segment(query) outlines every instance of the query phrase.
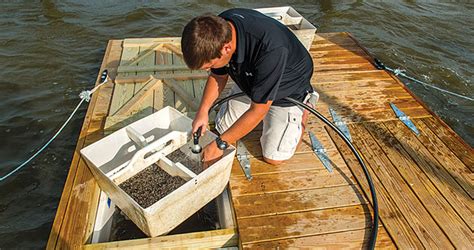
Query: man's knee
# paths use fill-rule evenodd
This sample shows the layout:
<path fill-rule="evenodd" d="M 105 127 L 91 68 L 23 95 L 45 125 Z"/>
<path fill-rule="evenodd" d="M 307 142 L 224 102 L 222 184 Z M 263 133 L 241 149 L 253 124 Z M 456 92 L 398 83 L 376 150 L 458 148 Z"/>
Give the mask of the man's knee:
<path fill-rule="evenodd" d="M 274 160 L 264 157 L 263 157 L 265 162 L 266 162 L 273 165 L 279 165 L 285 162 L 283 161 L 285 160 Z"/>

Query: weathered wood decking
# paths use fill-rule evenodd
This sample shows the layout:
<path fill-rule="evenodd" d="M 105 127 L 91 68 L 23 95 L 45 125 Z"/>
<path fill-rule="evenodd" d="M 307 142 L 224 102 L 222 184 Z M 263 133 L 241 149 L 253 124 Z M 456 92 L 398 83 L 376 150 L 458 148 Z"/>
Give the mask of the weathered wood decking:
<path fill-rule="evenodd" d="M 329 105 L 348 122 L 354 143 L 368 165 L 378 196 L 381 223 L 376 247 L 397 248 L 473 248 L 473 182 L 474 150 L 466 144 L 447 126 L 412 96 L 394 76 L 374 68 L 370 57 L 348 33 L 317 34 L 310 51 L 314 61 L 315 69 L 312 84 L 322 97 L 316 109 L 329 118 Z M 253 180 L 247 182 L 236 160 L 229 185 L 238 226 L 239 241 L 242 247 L 307 247 L 314 246 L 340 248 L 364 246 L 370 232 L 371 209 L 367 184 L 358 163 L 338 136 L 318 120 L 311 116 L 308 127 L 322 141 L 335 168 L 330 174 L 311 151 L 309 138 L 305 136 L 294 157 L 283 165 L 270 166 L 262 162 L 258 128 L 243 140 L 253 157 L 251 161 Z M 101 69 L 108 69 L 113 78 L 119 70 L 115 85 L 104 85 L 93 98 L 87 113 L 48 243 L 48 248 L 77 248 L 88 242 L 92 231 L 100 191 L 79 153 L 79 149 L 104 136 L 104 129 L 114 130 L 168 104 L 193 116 L 192 102 L 199 102 L 205 82 L 205 73 L 186 71 L 172 39 L 128 39 L 124 41 L 110 41 Z M 417 137 L 396 117 L 388 103 L 393 102 L 414 121 L 422 135 Z M 149 246 L 164 241 L 143 239 L 130 242 L 115 242 L 101 247 L 126 247 Z M 148 87 L 145 82 L 152 73 L 160 80 Z M 221 235 L 229 245 L 227 233 L 222 231 L 214 235 Z M 177 82 L 181 89 L 177 91 L 168 86 Z"/>

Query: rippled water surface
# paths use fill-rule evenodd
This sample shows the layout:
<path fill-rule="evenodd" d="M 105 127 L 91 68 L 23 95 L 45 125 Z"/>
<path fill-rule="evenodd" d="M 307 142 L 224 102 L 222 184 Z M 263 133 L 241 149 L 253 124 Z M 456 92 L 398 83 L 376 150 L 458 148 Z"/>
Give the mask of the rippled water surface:
<path fill-rule="evenodd" d="M 409 74 L 443 88 L 470 96 L 474 95 L 473 79 L 474 69 L 474 3 L 440 3 L 405 1 L 369 2 L 355 1 L 261 1 L 257 4 L 252 1 L 110 1 L 65 0 L 61 1 L 0 1 L 0 177 L 19 164 L 43 144 L 58 128 L 79 101 L 77 95 L 81 91 L 92 87 L 108 40 L 135 37 L 153 37 L 180 36 L 182 28 L 190 18 L 201 13 L 210 12 L 217 13 L 231 7 L 245 7 L 252 8 L 291 5 L 319 28 L 318 32 L 349 31 L 374 55 L 390 66 L 405 68 Z M 67 129 L 46 151 L 24 170 L 0 184 L 0 247 L 43 247 L 46 243 L 86 109 L 84 105 Z M 409 84 L 409 88 L 464 138 L 469 144 L 474 145 L 474 104 L 415 84 Z"/>

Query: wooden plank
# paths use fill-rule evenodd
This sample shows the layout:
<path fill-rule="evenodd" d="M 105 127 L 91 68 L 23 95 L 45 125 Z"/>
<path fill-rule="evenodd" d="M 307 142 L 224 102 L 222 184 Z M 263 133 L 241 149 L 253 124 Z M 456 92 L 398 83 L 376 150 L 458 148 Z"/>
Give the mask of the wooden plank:
<path fill-rule="evenodd" d="M 193 71 L 195 72 L 180 73 L 164 74 L 160 72 L 153 74 L 153 78 L 154 77 L 158 79 L 167 79 L 184 80 L 203 79 L 207 79 L 208 75 L 208 73 L 207 72 L 199 71 Z M 129 84 L 145 82 L 148 78 L 148 74 L 147 76 L 134 76 L 124 77 L 120 76 L 115 79 L 115 83 L 118 84 Z"/>
<path fill-rule="evenodd" d="M 159 80 L 150 76 L 150 81 L 146 82 L 144 87 L 143 87 L 130 99 L 118 110 L 116 112 L 114 115 L 118 115 L 122 116 L 125 115 L 129 115 L 136 112 L 140 109 L 142 109 L 147 105 L 145 101 L 149 96 L 153 97 L 153 93 L 155 89 L 159 88 L 161 84 L 161 80 Z"/>
<path fill-rule="evenodd" d="M 198 102 L 189 94 L 190 89 L 189 88 L 189 83 L 191 82 L 186 82 L 184 83 L 175 81 L 171 79 L 166 79 L 168 80 L 164 80 L 164 81 L 168 87 L 174 91 L 177 96 L 179 96 L 179 100 L 178 97 L 175 105 L 178 109 L 178 110 L 182 110 L 182 108 L 178 108 L 181 106 L 179 105 L 185 105 L 190 108 L 194 111 L 198 110 L 199 106 Z M 183 85 L 187 85 L 188 87 L 186 90 Z M 185 108 L 183 112 L 187 110 L 187 108 Z"/>
<path fill-rule="evenodd" d="M 154 96 L 154 103 L 153 105 L 155 110 L 159 110 L 163 108 L 163 107 L 170 106 L 174 107 L 175 100 L 173 91 L 167 86 L 168 85 L 162 84 L 163 88 L 155 90 Z M 172 63 L 170 53 L 166 52 L 158 51 L 156 53 L 156 64 L 159 65 L 168 65 Z M 171 71 L 163 72 L 163 73 L 168 74 L 173 74 L 173 72 Z"/>
<path fill-rule="evenodd" d="M 317 60 L 321 58 L 365 58 L 366 60 L 370 58 L 365 52 L 363 49 L 357 48 L 353 50 L 343 50 L 337 51 L 339 50 L 327 51 L 310 51 L 311 56 L 313 60 Z"/>
<path fill-rule="evenodd" d="M 233 200 L 235 211 L 238 219 L 256 217 L 285 214 L 318 210 L 357 205 L 366 204 L 366 200 L 361 193 L 359 188 L 355 185 L 344 185 L 346 186 L 327 187 L 329 188 L 302 190 L 277 193 L 269 193 L 247 196 L 242 196 L 238 197 Z"/>
<path fill-rule="evenodd" d="M 152 66 L 119 66 L 118 71 L 120 73 L 127 73 L 140 72 L 161 71 L 182 70 L 186 70 L 189 68 L 185 65 L 154 65 Z"/>
<path fill-rule="evenodd" d="M 437 135 L 440 140 L 442 140 L 445 145 L 451 149 L 451 150 L 470 170 L 472 173 L 474 170 L 474 149 L 468 145 L 451 129 L 447 125 L 435 118 L 427 118 L 422 121 Z"/>
<path fill-rule="evenodd" d="M 140 65 L 139 62 L 144 59 L 146 58 L 150 58 L 151 57 L 150 55 L 154 56 L 153 57 L 153 61 L 154 61 L 154 57 L 155 51 L 156 50 L 160 49 L 163 45 L 164 44 L 157 43 L 147 48 L 142 46 L 141 48 L 140 46 L 140 53 L 131 59 L 128 65 L 129 66 L 136 65 Z"/>
<path fill-rule="evenodd" d="M 418 171 L 418 166 L 410 161 L 410 156 L 402 154 L 404 150 L 392 144 L 394 143 L 390 133 L 383 125 L 365 124 L 366 127 L 370 127 L 370 133 L 361 126 L 352 126 L 358 137 L 356 144 L 367 159 L 379 159 L 384 162 L 377 162 L 370 160 L 374 172 L 378 173 L 379 178 L 384 180 L 384 184 L 401 211 L 413 228 L 419 228 L 418 236 L 422 241 L 426 236 L 437 232 L 438 225 L 448 237 L 451 242 L 457 247 L 466 246 L 466 242 L 470 240 L 471 231 L 429 180 L 421 171 Z M 373 138 L 382 138 L 386 141 L 380 144 L 381 141 Z M 435 240 L 441 242 L 439 238 L 433 236 Z M 405 208 L 404 203 L 410 205 Z M 429 214 L 424 213 L 425 209 Z M 436 221 L 437 225 L 431 222 Z"/>
<path fill-rule="evenodd" d="M 332 84 L 343 82 L 359 82 L 364 81 L 387 80 L 393 80 L 393 78 L 386 72 L 382 70 L 371 70 L 367 71 L 354 72 L 350 71 L 340 71 L 336 73 L 326 74 L 322 74 L 319 72 L 314 72 L 314 73 L 311 79 L 311 84 L 315 85 L 323 83 L 334 83 Z"/>
<path fill-rule="evenodd" d="M 330 173 L 325 169 L 297 171 L 269 174 L 255 175 L 251 181 L 249 181 L 243 176 L 232 176 L 230 180 L 230 185 L 233 198 L 240 196 L 280 192 L 289 191 L 304 190 L 318 188 L 330 187 L 353 184 L 353 179 L 352 175 L 348 169 L 343 168 L 332 173 Z"/>
<path fill-rule="evenodd" d="M 194 99 L 194 88 L 192 80 L 186 80 L 178 82 L 172 79 L 168 79 L 164 82 L 175 92 L 175 102 L 174 107 L 178 110 L 184 113 L 189 112 L 195 111 L 199 108 L 199 104 Z M 172 51 L 172 56 L 173 64 L 178 66 L 185 65 L 184 61 Z M 187 71 L 174 70 L 173 73 L 182 73 Z"/>
<path fill-rule="evenodd" d="M 150 94 L 146 94 L 141 98 L 131 98 L 139 100 L 138 105 L 134 105 L 137 109 L 130 111 L 135 112 L 139 112 L 149 114 L 153 114 L 153 90 L 149 90 Z M 143 55 L 142 59 L 138 61 L 137 66 L 151 66 L 155 65 L 155 49 L 157 45 L 149 47 L 140 47 L 140 54 L 144 54 Z M 139 94 L 147 93 L 146 90 L 148 89 L 142 89 L 145 87 L 149 87 L 145 81 L 141 83 L 135 83 L 134 93 L 134 97 Z M 149 76 L 155 73 L 154 71 L 149 71 L 147 72 L 137 72 L 136 75 L 139 76 Z M 158 81 L 153 85 L 151 85 L 151 88 L 158 88 L 154 85 L 162 85 L 162 82 Z M 127 104 L 131 102 L 129 101 Z"/>
<path fill-rule="evenodd" d="M 110 111 L 109 109 L 110 114 L 113 114 L 129 100 L 133 96 L 134 92 L 134 84 L 119 85 L 115 84 L 114 91 L 112 95 L 112 102 L 110 106 Z M 139 47 L 135 47 L 131 48 L 123 48 L 122 55 L 120 59 L 120 64 L 127 65 L 133 57 L 137 55 L 139 51 Z M 136 73 L 130 74 L 132 73 L 127 73 L 123 74 L 118 74 L 118 76 L 122 76 L 126 77 L 132 75 L 136 75 Z"/>
<path fill-rule="evenodd" d="M 180 37 L 162 37 L 158 38 L 131 38 L 125 39 L 123 40 L 123 44 L 124 48 L 131 47 L 148 46 L 152 46 L 153 44 L 160 43 L 180 43 L 181 39 Z"/>
<path fill-rule="evenodd" d="M 380 219 L 392 238 L 396 243 L 398 247 L 405 248 L 417 248 L 415 249 L 423 248 L 423 246 L 415 233 L 399 210 L 395 202 L 391 198 L 390 193 L 385 188 L 380 179 L 373 173 L 372 169 L 368 165 L 368 170 L 370 174 L 376 191 L 379 208 Z M 354 175 L 358 183 L 361 187 L 366 197 L 371 201 L 371 197 L 367 181 L 360 165 L 351 151 L 338 135 L 333 130 L 328 130 L 328 132 L 349 167 Z M 363 155 L 365 163 L 367 160 Z"/>
<path fill-rule="evenodd" d="M 157 249 L 180 248 L 178 249 L 187 248 L 197 249 L 208 248 L 215 248 L 236 247 L 238 244 L 238 235 L 236 229 L 219 229 L 221 230 L 216 230 L 183 234 L 165 236 L 150 238 L 130 240 L 85 245 L 84 249 L 90 250 L 103 249 Z"/>
<path fill-rule="evenodd" d="M 325 168 L 315 154 L 312 151 L 310 152 L 296 154 L 288 160 L 283 163 L 279 165 L 271 165 L 263 161 L 263 157 L 251 158 L 250 159 L 252 176 L 253 175 L 270 174 L 296 171 L 313 170 L 324 170 Z M 338 169 L 346 168 L 345 163 L 337 150 L 333 150 L 327 152 L 328 157 L 337 168 Z M 232 170 L 232 177 L 245 176 L 238 162 L 235 158 L 234 163 Z"/>
<path fill-rule="evenodd" d="M 438 162 L 430 152 L 426 149 L 424 144 L 418 140 L 414 134 L 401 122 L 385 122 L 384 124 L 398 141 L 403 142 L 402 146 L 405 150 L 421 169 L 430 179 L 437 188 L 456 210 L 465 221 L 472 221 L 472 216 L 474 209 L 472 199 L 453 177 L 449 173 L 443 165 Z M 469 226 L 473 226 L 471 222 Z"/>
<path fill-rule="evenodd" d="M 107 112 L 108 105 L 96 105 L 98 100 L 105 101 L 110 100 L 110 96 L 106 96 L 112 94 L 111 87 L 102 86 L 92 97 L 81 131 L 68 175 L 48 241 L 47 249 L 60 248 L 69 248 L 81 246 L 87 240 L 91 233 L 99 196 L 99 190 L 87 167 L 80 157 L 79 150 L 84 146 L 86 139 L 87 131 L 94 128 L 90 128 L 91 120 L 94 114 Z M 101 68 L 100 72 L 107 68 L 109 71 L 109 76 L 113 79 L 116 74 L 117 61 L 119 61 L 122 41 L 116 40 L 111 40 L 108 45 Z M 98 122 L 93 125 L 99 127 L 102 123 Z M 96 84 L 99 84 L 97 79 Z"/>
<path fill-rule="evenodd" d="M 369 209 L 361 205 L 347 207 L 305 212 L 253 218 L 249 218 L 239 219 L 239 232 L 242 244 L 256 243 L 266 241 L 290 239 L 296 237 L 308 236 L 332 233 L 356 230 L 366 228 L 371 222 Z"/>
<path fill-rule="evenodd" d="M 308 249 L 312 248 L 325 249 L 367 249 L 370 235 L 367 229 L 356 230 L 334 233 L 324 234 L 302 237 L 297 237 L 285 240 L 271 241 L 256 243 L 244 244 L 243 249 L 275 249 L 298 248 Z M 377 249 L 397 249 L 387 232 L 383 227 L 380 227 L 378 231 L 377 240 L 375 247 Z"/>
<path fill-rule="evenodd" d="M 464 163 L 455 156 L 451 151 L 421 120 L 415 119 L 413 121 L 418 128 L 421 134 L 418 137 L 421 143 L 423 143 L 428 151 L 441 163 L 450 174 L 469 195 L 474 200 L 474 175 Z M 472 221 L 473 227 L 474 225 L 474 221 Z"/>
<path fill-rule="evenodd" d="M 361 81 L 352 81 L 340 82 L 336 84 L 329 82 L 323 83 L 313 84 L 314 89 L 319 92 L 331 93 L 332 92 L 340 92 L 366 89 L 367 90 L 376 89 L 376 88 L 389 90 L 388 89 L 400 88 L 400 85 L 392 80 L 363 80 Z"/>
<path fill-rule="evenodd" d="M 168 49 L 172 52 L 177 56 L 182 58 L 183 57 L 182 52 L 180 46 L 180 44 L 176 43 L 174 44 L 170 43 L 166 43 L 165 42 L 164 47 Z"/>

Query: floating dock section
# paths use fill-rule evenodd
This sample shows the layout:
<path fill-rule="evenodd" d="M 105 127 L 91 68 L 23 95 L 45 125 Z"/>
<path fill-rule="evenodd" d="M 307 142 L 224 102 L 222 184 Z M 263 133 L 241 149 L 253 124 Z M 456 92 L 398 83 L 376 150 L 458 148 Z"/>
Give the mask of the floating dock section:
<path fill-rule="evenodd" d="M 242 140 L 249 152 L 253 179 L 248 182 L 236 158 L 233 165 L 229 187 L 236 224 L 235 228 L 143 239 L 90 244 L 99 201 L 100 190 L 78 151 L 101 137 L 165 106 L 171 106 L 193 118 L 205 85 L 206 73 L 201 71 L 188 71 L 181 58 L 178 38 L 161 39 L 130 39 L 110 41 L 100 70 L 108 69 L 115 83 L 103 86 L 93 97 L 86 115 L 48 242 L 48 249 L 80 248 L 195 247 L 221 247 L 238 246 L 243 248 L 268 247 L 307 247 L 360 248 L 366 246 L 370 233 L 372 209 L 367 183 L 360 167 L 350 151 L 334 132 L 314 117 L 310 117 L 307 129 L 313 132 L 324 147 L 334 170 L 330 174 L 312 151 L 310 139 L 305 136 L 294 157 L 284 164 L 277 166 L 267 165 L 262 159 L 259 138 L 261 132 L 258 128 Z M 375 68 L 372 63 L 373 59 L 348 32 L 316 34 L 310 50 L 314 63 L 313 87 L 321 94 L 317 110 L 327 117 L 331 117 L 328 108 L 332 108 L 348 126 L 354 145 L 362 155 L 372 176 L 379 202 L 380 224 L 377 248 L 452 248 L 473 249 L 474 150 L 423 104 L 392 74 Z M 395 115 L 390 102 L 407 115 L 419 132 L 418 136 Z M 151 75 L 158 80 L 149 85 Z"/>

